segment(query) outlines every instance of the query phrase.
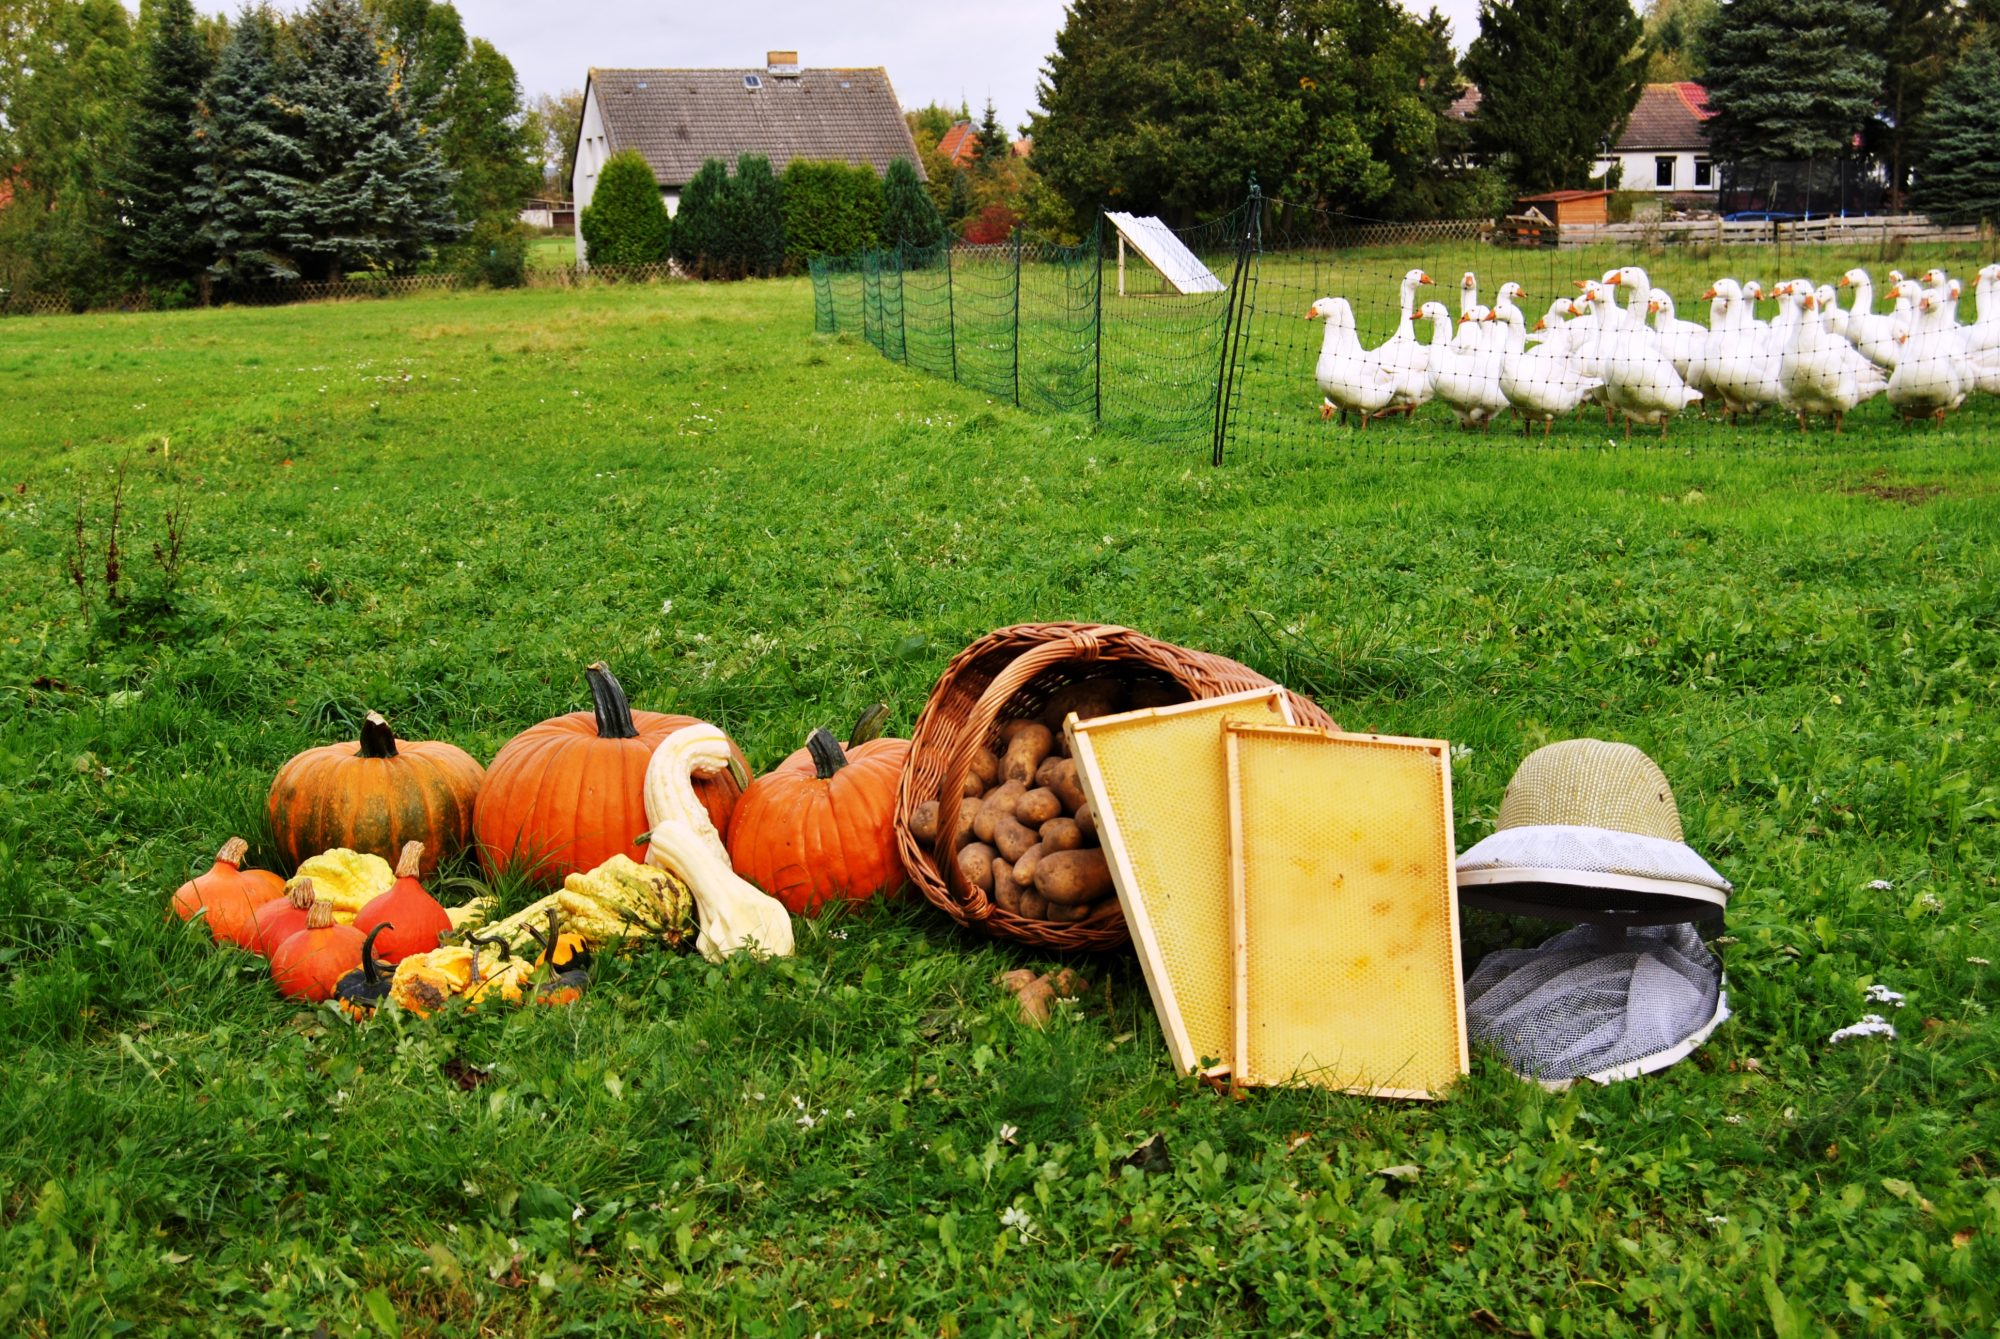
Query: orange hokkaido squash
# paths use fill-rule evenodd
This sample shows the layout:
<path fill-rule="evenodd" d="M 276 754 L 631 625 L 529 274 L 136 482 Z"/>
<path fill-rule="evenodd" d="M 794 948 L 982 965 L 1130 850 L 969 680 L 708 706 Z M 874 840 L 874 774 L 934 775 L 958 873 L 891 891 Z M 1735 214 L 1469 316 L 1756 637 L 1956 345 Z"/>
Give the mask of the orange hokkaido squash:
<path fill-rule="evenodd" d="M 571 873 L 588 872 L 618 853 L 637 859 L 644 853 L 634 840 L 649 831 L 643 787 L 646 770 L 657 745 L 676 730 L 698 722 L 692 717 L 633 710 L 608 666 L 599 661 L 584 671 L 593 697 L 593 710 L 574 712 L 533 725 L 505 745 L 494 759 L 480 795 L 474 826 L 480 856 L 489 873 L 497 873 L 513 860 L 523 863 L 537 885 L 558 886 Z M 727 832 L 734 806 L 749 775 L 747 762 L 733 743 L 729 746 L 742 780 L 729 769 L 695 782 L 696 791 L 718 832 Z"/>
<path fill-rule="evenodd" d="M 810 914 L 830 900 L 865 900 L 879 893 L 894 894 L 906 882 L 894 831 L 895 794 L 911 748 L 907 740 L 873 737 L 888 709 L 879 706 L 863 716 L 845 750 L 826 729 L 814 729 L 805 746 L 749 786 L 737 806 L 727 844 L 736 873 L 781 901 L 793 914 Z"/>
<path fill-rule="evenodd" d="M 240 867 L 249 845 L 242 838 L 231 837 L 218 852 L 209 871 L 181 885 L 172 898 L 173 911 L 182 920 L 190 919 L 197 911 L 205 912 L 207 925 L 215 942 L 230 942 L 246 948 L 252 947 L 256 908 L 283 892 L 282 882 L 274 894 L 265 880 L 248 877 Z"/>
<path fill-rule="evenodd" d="M 437 948 L 440 936 L 452 930 L 449 914 L 423 887 L 417 877 L 424 845 L 414 841 L 405 845 L 396 868 L 397 881 L 386 891 L 368 902 L 355 917 L 354 928 L 367 935 L 379 929 L 386 931 L 381 935 L 379 954 L 384 962 L 395 964 L 410 955 L 429 952 Z"/>
<path fill-rule="evenodd" d="M 365 936 L 351 925 L 335 923 L 331 904 L 316 900 L 307 912 L 306 927 L 288 937 L 271 955 L 271 973 L 280 991 L 289 997 L 319 1002 L 332 996 L 341 978 L 360 966 Z"/>

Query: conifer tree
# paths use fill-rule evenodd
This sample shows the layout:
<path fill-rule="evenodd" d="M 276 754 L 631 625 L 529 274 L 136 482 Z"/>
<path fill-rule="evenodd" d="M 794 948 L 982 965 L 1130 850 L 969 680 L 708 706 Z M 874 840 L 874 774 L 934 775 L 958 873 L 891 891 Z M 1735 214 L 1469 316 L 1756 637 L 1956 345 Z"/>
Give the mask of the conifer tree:
<path fill-rule="evenodd" d="M 1883 83 L 1885 62 L 1880 50 L 1886 19 L 1883 9 L 1865 0 L 1726 0 L 1702 32 L 1701 53 L 1709 105 L 1716 113 L 1707 126 L 1710 148 L 1718 159 L 1736 163 L 1804 161 L 1851 154 L 1852 140 L 1872 114 Z"/>
<path fill-rule="evenodd" d="M 688 273 L 701 278 L 718 274 L 729 258 L 725 238 L 724 197 L 729 187 L 728 171 L 721 159 L 706 160 L 683 190 L 676 215 L 672 243 L 673 259 Z"/>
<path fill-rule="evenodd" d="M 267 218 L 276 210 L 275 197 L 259 170 L 272 161 L 284 130 L 282 113 L 273 96 L 282 80 L 279 21 L 267 7 L 246 8 L 235 24 L 205 89 L 196 123 L 197 167 L 187 198 L 201 253 L 207 257 L 207 278 L 229 287 L 296 275 L 292 262 L 277 250 Z"/>
<path fill-rule="evenodd" d="M 282 134 L 273 139 L 274 160 L 253 173 L 271 192 L 272 208 L 264 213 L 276 243 L 304 279 L 328 279 L 356 270 L 392 270 L 414 264 L 463 232 L 451 202 L 453 177 L 441 159 L 437 127 L 414 116 L 394 83 L 394 64 L 381 59 L 381 40 L 374 24 L 354 0 L 315 0 L 292 26 L 299 57 L 286 68 L 278 94 L 289 112 Z"/>
<path fill-rule="evenodd" d="M 884 246 L 902 245 L 914 249 L 928 248 L 937 244 L 944 237 L 944 224 L 929 194 L 917 177 L 914 167 L 906 160 L 898 158 L 891 162 L 883 179 L 883 217 L 880 234 Z"/>
<path fill-rule="evenodd" d="M 142 53 L 141 75 L 123 161 L 110 189 L 118 200 L 120 217 L 111 234 L 114 254 L 125 261 L 139 280 L 160 285 L 194 281 L 207 263 L 198 238 L 198 223 L 188 193 L 195 180 L 198 158 L 194 121 L 197 105 L 212 64 L 207 44 L 197 27 L 191 0 L 148 0 L 142 20 L 151 33 Z"/>
<path fill-rule="evenodd" d="M 995 105 L 989 97 L 976 132 L 977 144 L 976 167 L 989 171 L 1008 160 L 1012 152 L 1011 141 L 998 120 Z"/>
<path fill-rule="evenodd" d="M 725 199 L 722 245 L 727 255 L 729 272 L 745 277 L 765 277 L 776 274 L 783 264 L 786 250 L 782 190 L 766 156 L 747 154 L 739 158 L 735 174 L 729 181 Z"/>
<path fill-rule="evenodd" d="M 627 149 L 610 156 L 600 173 L 589 204 L 582 211 L 578 225 L 583 236 L 588 263 L 613 266 L 663 263 L 671 256 L 672 228 L 653 171 L 638 150 Z"/>
<path fill-rule="evenodd" d="M 1470 44 L 1464 64 L 1465 77 L 1480 88 L 1481 100 L 1471 128 L 1475 147 L 1496 159 L 1504 156 L 1516 185 L 1529 191 L 1586 186 L 1600 152 L 1621 134 L 1641 91 L 1645 59 L 1638 46 L 1643 25 L 1627 0 L 1480 0 L 1480 35 Z"/>
<path fill-rule="evenodd" d="M 1911 203 L 1941 224 L 2000 223 L 2000 52 L 1989 37 L 1976 41 L 1932 93 L 1927 111 L 1917 128 L 1917 160 Z"/>

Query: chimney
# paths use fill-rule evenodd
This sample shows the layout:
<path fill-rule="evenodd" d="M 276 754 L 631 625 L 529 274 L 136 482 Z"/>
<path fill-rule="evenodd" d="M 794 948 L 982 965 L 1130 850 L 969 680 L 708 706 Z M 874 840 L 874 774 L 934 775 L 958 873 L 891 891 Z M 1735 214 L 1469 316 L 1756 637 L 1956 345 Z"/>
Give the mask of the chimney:
<path fill-rule="evenodd" d="M 797 77 L 800 72 L 798 53 L 794 50 L 772 50 L 767 52 L 767 72 L 775 77 Z"/>

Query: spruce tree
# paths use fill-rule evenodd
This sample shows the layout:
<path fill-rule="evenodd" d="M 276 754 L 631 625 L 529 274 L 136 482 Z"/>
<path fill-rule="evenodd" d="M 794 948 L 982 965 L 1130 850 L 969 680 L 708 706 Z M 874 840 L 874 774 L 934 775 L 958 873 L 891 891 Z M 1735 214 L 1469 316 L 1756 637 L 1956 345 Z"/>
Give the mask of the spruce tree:
<path fill-rule="evenodd" d="M 1008 160 L 1012 152 L 1011 142 L 998 120 L 995 106 L 990 97 L 986 103 L 982 117 L 976 132 L 977 142 L 977 156 L 975 163 L 979 169 L 989 171 Z"/>
<path fill-rule="evenodd" d="M 1911 204 L 1941 224 L 2000 223 L 2000 52 L 1987 37 L 1973 44 L 1931 95 L 1928 109 L 1917 128 L 1915 180 L 1911 192 Z"/>
<path fill-rule="evenodd" d="M 730 180 L 724 199 L 722 243 L 730 272 L 745 277 L 766 277 L 776 274 L 785 261 L 785 234 L 782 190 L 766 156 L 747 154 L 739 158 L 735 174 Z"/>
<path fill-rule="evenodd" d="M 283 112 L 273 97 L 281 81 L 281 42 L 278 20 L 267 7 L 247 8 L 236 22 L 204 92 L 196 123 L 197 167 L 186 197 L 202 254 L 208 258 L 207 277 L 230 288 L 297 275 L 295 265 L 279 251 L 266 218 L 276 212 L 275 196 L 260 171 L 276 162 L 285 129 Z"/>
<path fill-rule="evenodd" d="M 112 234 L 114 250 L 143 282 L 166 285 L 193 281 L 203 271 L 207 259 L 198 239 L 198 221 L 188 195 L 199 161 L 194 124 L 198 101 L 212 64 L 208 45 L 197 28 L 191 0 L 147 0 L 142 21 L 151 31 L 142 55 L 142 71 L 123 162 L 111 186 L 119 203 L 120 219 Z"/>
<path fill-rule="evenodd" d="M 706 160 L 683 190 L 676 215 L 672 243 L 673 259 L 690 275 L 706 278 L 719 273 L 729 257 L 725 237 L 724 197 L 729 187 L 728 171 L 721 159 Z"/>
<path fill-rule="evenodd" d="M 914 167 L 906 160 L 898 158 L 891 162 L 883 179 L 884 210 L 880 233 L 884 246 L 900 245 L 913 249 L 929 248 L 944 239 L 944 224 L 930 196 L 918 179 Z"/>
<path fill-rule="evenodd" d="M 1480 34 L 1469 46 L 1464 64 L 1465 77 L 1480 88 L 1481 100 L 1471 126 L 1474 146 L 1496 160 L 1504 157 L 1516 186 L 1531 191 L 1586 186 L 1600 152 L 1621 134 L 1641 91 L 1645 59 L 1639 48 L 1642 23 L 1627 0 L 1480 0 Z"/>
<path fill-rule="evenodd" d="M 1716 113 L 1706 126 L 1711 151 L 1718 159 L 1735 163 L 1802 161 L 1850 154 L 1853 139 L 1871 115 L 1883 85 L 1885 62 L 1880 50 L 1887 15 L 1868 0 L 1726 0 L 1702 32 L 1701 53 L 1709 105 Z"/>
<path fill-rule="evenodd" d="M 420 261 L 465 230 L 456 218 L 451 197 L 453 178 L 440 155 L 438 130 L 411 113 L 395 83 L 395 66 L 381 58 L 381 40 L 374 24 L 354 0 L 315 0 L 293 25 L 299 58 L 286 69 L 278 94 L 289 112 L 274 163 L 253 173 L 271 190 L 272 204 L 264 219 L 303 279 L 336 279 L 349 271 L 399 270 Z"/>
<path fill-rule="evenodd" d="M 583 210 L 577 224 L 584 238 L 586 259 L 590 265 L 620 266 L 667 262 L 671 254 L 672 228 L 653 171 L 639 151 L 628 149 L 612 155 L 601 170 L 589 204 Z"/>

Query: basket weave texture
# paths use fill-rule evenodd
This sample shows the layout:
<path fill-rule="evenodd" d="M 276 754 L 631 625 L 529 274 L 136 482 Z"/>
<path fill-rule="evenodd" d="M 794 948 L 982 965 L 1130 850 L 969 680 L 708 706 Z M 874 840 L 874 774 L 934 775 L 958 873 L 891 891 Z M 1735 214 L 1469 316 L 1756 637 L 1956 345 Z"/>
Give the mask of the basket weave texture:
<path fill-rule="evenodd" d="M 912 731 L 910 757 L 901 778 L 895 814 L 896 838 L 908 875 L 923 896 L 961 924 L 1034 946 L 1064 951 L 1115 949 L 1129 942 L 1128 930 L 1114 903 L 1106 918 L 1084 923 L 1058 923 L 1023 917 L 1002 907 L 960 876 L 949 849 L 964 781 L 976 750 L 989 746 L 1002 720 L 1035 716 L 1057 689 L 1076 681 L 1107 678 L 1178 685 L 1192 701 L 1270 685 L 1271 681 L 1233 660 L 1163 642 L 1127 628 L 1091 623 L 1020 624 L 991 632 L 958 653 L 939 678 Z M 938 842 L 927 848 L 912 836 L 909 824 L 919 804 L 938 799 Z M 1297 723 L 1338 728 L 1312 700 L 1287 692 Z"/>

